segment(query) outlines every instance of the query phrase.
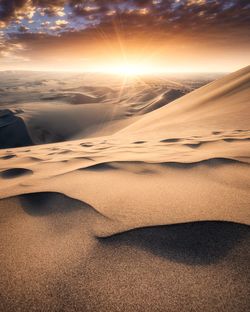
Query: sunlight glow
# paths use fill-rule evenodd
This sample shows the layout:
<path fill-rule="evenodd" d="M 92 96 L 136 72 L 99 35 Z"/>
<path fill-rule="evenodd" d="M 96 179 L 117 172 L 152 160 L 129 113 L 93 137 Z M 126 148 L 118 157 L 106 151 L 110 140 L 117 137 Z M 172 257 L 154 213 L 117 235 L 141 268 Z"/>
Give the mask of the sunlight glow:
<path fill-rule="evenodd" d="M 123 63 L 106 66 L 102 66 L 98 68 L 98 71 L 103 73 L 107 73 L 116 74 L 124 76 L 137 76 L 141 75 L 150 74 L 158 72 L 156 68 L 147 64 L 143 64 L 132 62 L 123 62 Z"/>

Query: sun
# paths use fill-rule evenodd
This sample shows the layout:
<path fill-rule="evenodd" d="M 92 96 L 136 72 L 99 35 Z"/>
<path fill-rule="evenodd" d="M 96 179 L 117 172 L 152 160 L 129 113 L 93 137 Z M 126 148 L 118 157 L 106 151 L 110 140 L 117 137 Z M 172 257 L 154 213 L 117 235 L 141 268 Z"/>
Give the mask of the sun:
<path fill-rule="evenodd" d="M 126 76 L 136 76 L 146 74 L 150 72 L 149 68 L 147 68 L 147 66 L 140 64 L 126 62 L 126 63 L 121 64 L 110 68 L 110 70 L 117 74 L 123 75 Z"/>
<path fill-rule="evenodd" d="M 144 63 L 140 63 L 132 62 L 124 61 L 126 62 L 117 63 L 99 67 L 99 71 L 103 72 L 104 73 L 108 73 L 125 76 L 137 76 L 151 74 L 154 72 L 154 68 L 148 64 Z"/>

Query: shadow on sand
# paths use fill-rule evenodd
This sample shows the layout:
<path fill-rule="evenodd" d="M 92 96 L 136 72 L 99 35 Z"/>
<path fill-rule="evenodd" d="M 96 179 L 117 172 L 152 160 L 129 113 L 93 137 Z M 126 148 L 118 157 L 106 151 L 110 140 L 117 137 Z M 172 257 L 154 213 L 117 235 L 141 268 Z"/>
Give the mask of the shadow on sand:
<path fill-rule="evenodd" d="M 25 212 L 33 216 L 45 216 L 53 214 L 61 214 L 70 213 L 74 211 L 83 209 L 88 210 L 92 210 L 93 208 L 87 204 L 77 200 L 68 197 L 64 195 L 59 193 L 47 192 L 43 192 L 39 193 L 33 193 L 21 195 L 19 197 L 22 206 Z"/>
<path fill-rule="evenodd" d="M 118 248 L 124 246 L 135 247 L 172 261 L 192 265 L 208 265 L 216 263 L 227 256 L 238 244 L 246 241 L 250 243 L 250 226 L 235 223 L 215 221 L 207 221 L 205 222 L 193 222 L 181 224 L 150 227 L 132 230 L 104 238 L 97 238 L 100 243 L 104 246 Z M 45 192 L 43 193 L 36 193 L 19 196 L 21 204 L 25 212 L 33 216 L 38 217 L 56 214 L 69 214 L 74 211 L 81 210 L 93 213 L 98 219 L 103 216 L 97 212 L 94 208 L 85 203 L 68 197 L 62 194 L 56 193 Z M 88 220 L 92 224 L 92 217 Z M 85 218 L 91 216 L 84 214 Z"/>
<path fill-rule="evenodd" d="M 100 242 L 105 245 L 113 245 L 114 247 L 122 245 L 135 246 L 149 252 L 161 257 L 166 258 L 172 261 L 192 265 L 207 265 L 217 263 L 229 253 L 236 245 L 244 240 L 250 241 L 250 232 L 248 226 L 240 224 L 225 222 L 216 222 L 209 221 L 205 222 L 195 222 L 182 224 L 162 226 L 152 227 L 133 230 L 106 238 L 99 238 Z"/>
<path fill-rule="evenodd" d="M 21 177 L 25 175 L 28 175 L 34 173 L 31 170 L 23 168 L 13 168 L 1 172 L 0 175 L 3 179 L 11 179 Z"/>

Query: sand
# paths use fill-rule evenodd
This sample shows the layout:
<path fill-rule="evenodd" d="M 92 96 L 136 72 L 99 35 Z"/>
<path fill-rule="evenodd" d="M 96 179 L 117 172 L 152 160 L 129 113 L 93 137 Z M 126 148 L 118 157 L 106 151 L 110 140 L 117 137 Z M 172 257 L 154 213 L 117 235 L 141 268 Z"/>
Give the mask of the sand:
<path fill-rule="evenodd" d="M 4 149 L 0 151 L 0 158 L 1 270 L 1 310 L 9 311 L 138 311 L 246 311 L 249 307 L 249 290 L 250 192 L 250 151 L 249 106 L 250 66 L 237 72 L 221 78 L 194 91 L 187 84 L 180 89 L 190 90 L 188 94 L 168 103 L 169 97 L 175 97 L 183 92 L 158 90 L 161 80 L 150 84 L 156 87 L 149 95 L 140 84 L 135 87 L 135 82 L 128 84 L 134 91 L 124 93 L 119 99 L 122 104 L 106 100 L 115 93 L 117 81 L 112 81 L 112 88 L 87 88 L 88 94 L 83 100 L 95 99 L 98 103 L 73 104 L 69 103 L 37 102 L 37 106 L 30 103 L 8 104 L 13 109 L 23 109 L 22 120 L 34 144 L 61 141 L 65 142 Z M 47 137 L 37 135 L 37 125 L 49 132 Z M 84 91 L 79 85 L 73 91 Z M 72 127 L 65 125 L 65 116 Z"/>

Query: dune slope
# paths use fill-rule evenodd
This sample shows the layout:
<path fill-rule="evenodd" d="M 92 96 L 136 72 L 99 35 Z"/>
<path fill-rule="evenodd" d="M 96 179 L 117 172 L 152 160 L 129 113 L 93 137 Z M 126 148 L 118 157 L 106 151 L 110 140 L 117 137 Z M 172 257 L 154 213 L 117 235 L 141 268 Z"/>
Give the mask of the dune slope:
<path fill-rule="evenodd" d="M 121 134 L 129 133 L 133 135 L 137 134 L 141 137 L 146 136 L 153 136 L 166 135 L 166 133 L 182 135 L 183 134 L 204 134 L 213 131 L 233 131 L 249 129 L 250 112 L 249 107 L 250 70 L 250 65 L 236 72 L 217 80 L 186 95 L 164 107 L 148 114 L 142 119 L 129 127 L 121 131 Z"/>

